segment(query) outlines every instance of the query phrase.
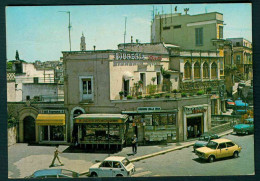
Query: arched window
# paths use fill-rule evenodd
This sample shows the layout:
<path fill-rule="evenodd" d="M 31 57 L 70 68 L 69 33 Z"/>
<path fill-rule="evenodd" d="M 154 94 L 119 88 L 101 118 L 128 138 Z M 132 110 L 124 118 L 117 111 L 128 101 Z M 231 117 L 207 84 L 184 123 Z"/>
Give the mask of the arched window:
<path fill-rule="evenodd" d="M 209 79 L 209 66 L 207 62 L 206 61 L 203 65 L 203 78 L 207 79 L 208 77 Z"/>
<path fill-rule="evenodd" d="M 214 61 L 211 66 L 211 79 L 217 79 L 217 65 Z"/>
<path fill-rule="evenodd" d="M 188 62 L 186 62 L 184 66 L 184 79 L 191 79 L 191 64 Z"/>
<path fill-rule="evenodd" d="M 194 65 L 194 77 L 195 79 L 199 79 L 200 77 L 200 66 L 199 62 L 196 62 Z"/>

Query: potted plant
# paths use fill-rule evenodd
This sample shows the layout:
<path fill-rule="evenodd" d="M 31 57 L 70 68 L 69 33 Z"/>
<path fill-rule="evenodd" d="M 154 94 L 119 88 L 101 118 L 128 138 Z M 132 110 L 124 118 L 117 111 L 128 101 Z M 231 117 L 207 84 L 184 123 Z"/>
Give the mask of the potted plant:
<path fill-rule="evenodd" d="M 123 98 L 123 96 L 124 92 L 122 91 L 119 92 L 120 98 L 121 101 Z"/>
<path fill-rule="evenodd" d="M 212 87 L 207 87 L 206 91 L 209 95 L 211 93 L 212 89 Z"/>
<path fill-rule="evenodd" d="M 152 96 L 150 95 L 146 95 L 145 98 L 147 99 L 151 99 Z"/>
<path fill-rule="evenodd" d="M 203 92 L 205 91 L 201 90 L 197 92 L 197 95 L 203 95 L 205 93 Z"/>
<path fill-rule="evenodd" d="M 193 93 L 189 93 L 189 96 L 193 96 L 194 94 Z"/>
<path fill-rule="evenodd" d="M 165 98 L 170 98 L 170 95 L 166 94 L 168 95 L 165 95 Z"/>
<path fill-rule="evenodd" d="M 187 95 L 184 91 L 182 94 L 181 92 L 181 97 L 187 97 Z"/>
<path fill-rule="evenodd" d="M 128 99 L 130 100 L 134 98 L 130 95 L 128 95 L 127 98 Z"/>
<path fill-rule="evenodd" d="M 140 95 L 136 97 L 138 98 L 136 99 L 140 99 L 144 98 Z"/>

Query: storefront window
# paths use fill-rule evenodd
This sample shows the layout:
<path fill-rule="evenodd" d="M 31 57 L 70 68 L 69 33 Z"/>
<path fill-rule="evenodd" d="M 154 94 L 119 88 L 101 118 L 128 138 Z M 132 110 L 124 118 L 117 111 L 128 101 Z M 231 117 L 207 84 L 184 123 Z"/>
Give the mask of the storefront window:
<path fill-rule="evenodd" d="M 158 114 L 154 114 L 153 117 L 153 126 L 156 126 L 160 125 L 160 115 Z"/>
<path fill-rule="evenodd" d="M 176 115 L 174 114 L 168 114 L 168 125 L 176 125 Z"/>
<path fill-rule="evenodd" d="M 167 121 L 168 123 L 167 118 L 167 114 L 161 114 L 160 116 L 161 118 L 160 125 L 167 125 Z"/>
<path fill-rule="evenodd" d="M 64 141 L 64 135 L 63 130 L 64 132 L 63 126 L 50 126 L 50 141 Z"/>
<path fill-rule="evenodd" d="M 48 141 L 48 126 L 42 126 L 42 141 Z"/>

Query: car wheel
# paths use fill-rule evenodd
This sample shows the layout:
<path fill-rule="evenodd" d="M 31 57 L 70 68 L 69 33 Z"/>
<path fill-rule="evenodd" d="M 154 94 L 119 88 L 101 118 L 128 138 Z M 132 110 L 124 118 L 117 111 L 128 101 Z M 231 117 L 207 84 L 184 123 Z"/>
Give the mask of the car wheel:
<path fill-rule="evenodd" d="M 234 158 L 238 158 L 239 154 L 237 151 L 235 152 L 234 152 L 233 156 Z"/>
<path fill-rule="evenodd" d="M 246 131 L 245 134 L 248 135 L 249 133 L 250 132 Z"/>
<path fill-rule="evenodd" d="M 215 158 L 214 156 L 210 156 L 208 159 L 209 163 L 210 163 L 214 162 Z"/>
<path fill-rule="evenodd" d="M 97 173 L 93 172 L 92 172 L 90 176 L 93 177 L 98 177 Z"/>
<path fill-rule="evenodd" d="M 120 175 L 116 175 L 116 177 L 123 177 L 123 175 L 119 174 Z"/>

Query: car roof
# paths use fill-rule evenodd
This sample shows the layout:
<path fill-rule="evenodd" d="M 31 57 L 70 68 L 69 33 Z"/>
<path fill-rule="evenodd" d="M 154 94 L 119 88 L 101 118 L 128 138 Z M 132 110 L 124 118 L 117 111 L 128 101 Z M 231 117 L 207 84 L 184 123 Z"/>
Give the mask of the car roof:
<path fill-rule="evenodd" d="M 115 156 L 112 156 L 108 157 L 104 160 L 107 161 L 121 161 L 125 159 L 127 157 Z"/>
<path fill-rule="evenodd" d="M 42 170 L 39 170 L 35 172 L 34 172 L 33 176 L 36 177 L 50 175 L 56 175 L 61 174 L 62 169 L 46 169 Z"/>
<path fill-rule="evenodd" d="M 218 143 L 231 142 L 233 141 L 231 140 L 222 138 L 220 139 L 214 139 L 211 141 Z"/>

